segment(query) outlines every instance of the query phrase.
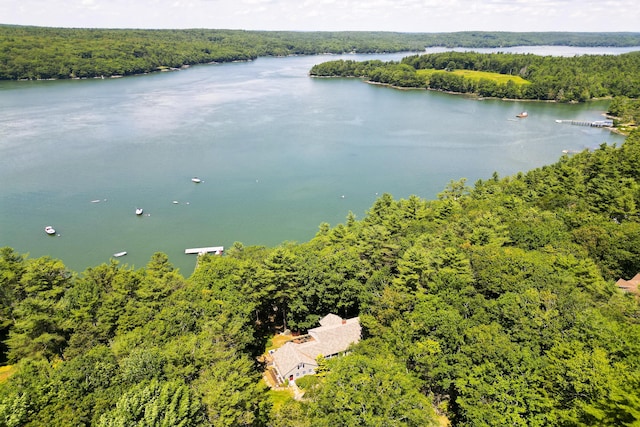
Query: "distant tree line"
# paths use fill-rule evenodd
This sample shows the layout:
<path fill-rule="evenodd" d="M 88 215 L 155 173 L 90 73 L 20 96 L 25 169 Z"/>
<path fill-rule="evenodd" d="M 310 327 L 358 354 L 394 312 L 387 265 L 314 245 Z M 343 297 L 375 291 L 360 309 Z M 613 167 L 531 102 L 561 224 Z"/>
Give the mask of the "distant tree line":
<path fill-rule="evenodd" d="M 425 33 L 359 32 L 294 32 L 190 29 L 186 30 L 92 29 L 74 29 L 0 25 L 0 80 L 81 78 L 148 73 L 164 69 L 206 63 L 250 60 L 262 56 L 308 55 L 326 53 L 376 53 L 410 51 L 421 51 L 430 46 L 495 47 L 521 45 L 622 46 L 640 45 L 640 33 L 515 33 L 493 32 Z"/>
<path fill-rule="evenodd" d="M 366 61 L 359 62 L 347 60 L 331 61 L 316 65 L 310 71 L 310 75 L 321 77 L 359 77 L 373 82 L 402 87 L 413 87 L 476 94 L 487 97 L 545 100 L 553 100 L 562 102 L 583 101 L 595 98 L 622 96 L 640 99 L 640 51 L 619 55 L 584 55 L 572 57 L 560 57 L 523 54 L 460 52 L 439 53 L 408 56 L 398 62 Z M 518 85 L 512 82 L 499 83 L 490 79 L 470 79 L 451 72 L 455 70 L 471 70 L 518 76 L 526 80 L 528 84 Z M 421 73 L 420 70 L 434 70 L 440 72 Z"/>

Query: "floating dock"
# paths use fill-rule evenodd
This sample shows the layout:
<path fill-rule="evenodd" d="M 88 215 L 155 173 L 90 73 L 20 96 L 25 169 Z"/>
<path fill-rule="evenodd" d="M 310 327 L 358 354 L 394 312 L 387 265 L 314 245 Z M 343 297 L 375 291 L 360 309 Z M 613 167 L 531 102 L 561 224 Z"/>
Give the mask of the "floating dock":
<path fill-rule="evenodd" d="M 224 250 L 224 246 L 217 246 L 215 247 L 211 247 L 191 248 L 185 249 L 185 254 L 196 254 L 201 255 L 199 254 L 213 253 L 218 255 L 222 254 Z"/>

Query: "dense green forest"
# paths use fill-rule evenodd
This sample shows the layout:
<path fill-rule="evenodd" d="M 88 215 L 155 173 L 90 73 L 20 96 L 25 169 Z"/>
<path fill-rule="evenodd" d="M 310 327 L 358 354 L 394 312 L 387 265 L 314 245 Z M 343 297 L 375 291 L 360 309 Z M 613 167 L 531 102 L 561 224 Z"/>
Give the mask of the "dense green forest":
<path fill-rule="evenodd" d="M 337 60 L 315 65 L 310 71 L 311 76 L 324 77 L 359 77 L 375 83 L 389 84 L 398 87 L 423 88 L 461 93 L 472 93 L 484 97 L 493 97 L 517 99 L 550 100 L 563 102 L 584 101 L 594 98 L 625 96 L 629 98 L 640 98 L 640 51 L 619 55 L 584 55 L 572 57 L 562 57 L 500 53 L 486 54 L 471 52 L 446 52 L 440 53 L 408 56 L 398 62 Z M 455 70 L 468 70 L 518 76 L 527 82 L 518 85 L 512 81 L 501 83 L 488 78 L 473 79 L 456 74 Z"/>
<path fill-rule="evenodd" d="M 603 144 L 597 149 L 561 157 L 555 164 L 507 177 L 492 176 L 469 185 L 464 179 L 448 184 L 435 200 L 381 196 L 361 220 L 350 213 L 341 225 L 321 224 L 315 238 L 303 243 L 285 243 L 273 248 L 233 245 L 224 256 L 203 256 L 196 271 L 187 279 L 174 269 L 165 254 L 155 254 L 145 268 L 135 270 L 114 261 L 76 274 L 51 257 L 30 258 L 9 248 L 0 249 L 0 325 L 3 344 L 0 383 L 0 426 L 332 426 L 435 425 L 436 413 L 447 415 L 453 426 L 631 426 L 640 424 L 640 309 L 637 298 L 614 287 L 617 278 L 631 279 L 640 269 L 640 131 L 633 131 L 621 147 Z M 364 337 L 348 356 L 327 360 L 319 375 L 299 382 L 306 391 L 304 400 L 293 400 L 265 388 L 256 357 L 263 353 L 270 338 L 287 324 L 294 332 L 313 327 L 327 312 L 346 317 L 360 315 Z"/>
<path fill-rule="evenodd" d="M 613 99 L 610 104 L 608 114 L 615 118 L 616 127 L 617 127 L 623 131 L 628 131 L 639 124 L 640 124 L 640 99 L 630 99 L 624 95 Z"/>
<path fill-rule="evenodd" d="M 524 45 L 611 46 L 640 46 L 640 33 L 567 33 L 559 32 L 535 33 L 485 32 L 425 33 L 359 32 L 294 32 L 192 29 L 186 30 L 98 29 L 80 29 L 0 25 L 0 80 L 79 78 L 138 74 L 202 63 L 251 60 L 261 56 L 307 55 L 323 53 L 343 53 L 347 52 L 368 53 L 422 51 L 428 46 L 497 47 Z"/>

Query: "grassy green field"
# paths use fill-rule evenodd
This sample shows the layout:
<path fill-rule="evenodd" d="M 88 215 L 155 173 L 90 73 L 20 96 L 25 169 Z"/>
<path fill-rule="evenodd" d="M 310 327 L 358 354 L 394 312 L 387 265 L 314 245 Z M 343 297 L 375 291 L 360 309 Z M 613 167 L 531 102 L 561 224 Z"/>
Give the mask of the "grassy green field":
<path fill-rule="evenodd" d="M 4 366 L 0 367 L 0 383 L 1 383 L 7 380 L 16 370 L 12 365 L 7 365 L 9 366 Z"/>
<path fill-rule="evenodd" d="M 286 402 L 293 399 L 293 393 L 289 388 L 284 390 L 270 390 L 269 395 L 271 399 L 273 404 L 274 410 L 281 408 Z"/>
<path fill-rule="evenodd" d="M 518 76 L 487 72 L 468 70 L 454 70 L 450 72 L 463 77 L 472 80 L 478 81 L 482 79 L 491 80 L 499 84 L 505 84 L 510 80 L 519 85 L 523 85 L 530 84 L 530 82 Z M 433 74 L 437 72 L 443 72 L 443 70 L 427 69 L 417 70 L 417 75 L 427 79 Z"/>

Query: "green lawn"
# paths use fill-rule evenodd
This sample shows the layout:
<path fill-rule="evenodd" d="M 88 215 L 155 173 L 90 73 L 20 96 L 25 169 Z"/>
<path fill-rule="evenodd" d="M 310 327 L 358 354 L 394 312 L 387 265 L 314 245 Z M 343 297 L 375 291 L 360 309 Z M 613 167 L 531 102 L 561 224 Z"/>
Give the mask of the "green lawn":
<path fill-rule="evenodd" d="M 12 365 L 7 365 L 9 366 L 4 366 L 0 367 L 0 383 L 1 383 L 7 380 L 16 370 Z"/>
<path fill-rule="evenodd" d="M 269 393 L 271 399 L 273 403 L 273 411 L 277 410 L 286 402 L 293 399 L 293 392 L 289 389 L 284 390 L 270 390 Z"/>
<path fill-rule="evenodd" d="M 523 85 L 530 84 L 530 82 L 518 76 L 509 75 L 497 73 L 468 70 L 453 70 L 451 73 L 462 76 L 466 78 L 478 81 L 481 79 L 485 79 L 494 81 L 499 84 L 505 84 L 511 79 L 516 85 Z M 443 72 L 443 70 L 427 69 L 421 69 L 416 72 L 418 76 L 426 77 L 427 78 L 432 74 L 438 72 Z"/>
<path fill-rule="evenodd" d="M 265 352 L 270 351 L 268 350 L 276 349 L 280 347 L 286 343 L 286 342 L 291 340 L 295 337 L 288 335 L 284 335 L 276 334 L 276 335 L 268 339 L 266 346 Z"/>

